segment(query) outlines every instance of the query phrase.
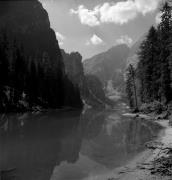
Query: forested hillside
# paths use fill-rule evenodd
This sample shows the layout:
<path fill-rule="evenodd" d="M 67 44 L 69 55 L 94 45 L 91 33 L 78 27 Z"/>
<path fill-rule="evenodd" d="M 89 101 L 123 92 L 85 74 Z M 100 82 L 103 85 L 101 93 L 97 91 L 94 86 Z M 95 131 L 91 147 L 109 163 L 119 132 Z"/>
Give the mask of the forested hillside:
<path fill-rule="evenodd" d="M 50 28 L 50 24 L 47 12 L 45 11 L 40 2 L 36 0 L 28 1 L 21 0 L 21 1 L 7 1 L 0 1 L 0 100 L 0 111 L 11 111 L 31 109 L 34 107 L 39 106 L 46 108 L 60 108 L 65 106 L 82 107 L 82 102 L 79 90 L 68 78 L 65 73 L 64 64 L 60 49 L 54 31 Z"/>
<path fill-rule="evenodd" d="M 162 104 L 166 105 L 170 103 L 172 99 L 172 8 L 170 4 L 166 2 L 163 6 L 161 10 L 162 15 L 161 16 L 161 20 L 160 24 L 156 27 L 151 27 L 145 39 L 141 44 L 140 49 L 138 53 L 139 61 L 137 68 L 135 69 L 131 65 L 128 69 L 127 76 L 127 92 L 130 103 L 130 105 L 135 107 L 138 99 L 140 106 L 144 103 L 149 103 L 158 102 Z M 134 87 L 136 84 L 136 93 L 134 89 Z"/>
<path fill-rule="evenodd" d="M 84 61 L 84 69 L 86 74 L 89 74 L 94 75 L 99 78 L 105 88 L 107 87 L 109 81 L 113 81 L 113 83 L 116 88 L 121 85 L 124 81 L 122 78 L 122 82 L 120 78 L 122 76 L 123 76 L 124 70 L 126 66 L 127 60 L 127 58 L 129 54 L 130 49 L 127 45 L 123 44 L 122 45 L 118 45 L 113 47 L 107 51 L 99 54 L 89 59 L 85 60 Z"/>

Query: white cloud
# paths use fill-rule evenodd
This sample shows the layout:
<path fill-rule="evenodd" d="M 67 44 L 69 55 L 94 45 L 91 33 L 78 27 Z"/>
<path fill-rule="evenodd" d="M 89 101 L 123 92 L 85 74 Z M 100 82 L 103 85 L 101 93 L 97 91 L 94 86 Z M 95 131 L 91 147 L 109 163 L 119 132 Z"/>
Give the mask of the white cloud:
<path fill-rule="evenodd" d="M 157 23 L 158 25 L 161 21 L 161 18 L 162 14 L 160 11 L 159 14 L 158 12 L 155 18 L 156 25 Z"/>
<path fill-rule="evenodd" d="M 128 23 L 128 21 L 132 20 L 137 17 L 138 14 L 146 15 L 148 13 L 155 11 L 158 7 L 158 6 L 161 1 L 162 0 L 125 0 L 127 1 L 122 1 L 115 3 L 109 3 L 107 2 L 101 5 L 99 5 L 93 8 L 93 10 L 90 10 L 84 7 L 83 5 L 79 6 L 77 10 L 73 10 L 73 9 L 70 10 L 71 14 L 77 14 L 82 24 L 88 25 L 91 26 L 97 26 L 101 24 L 102 23 L 113 23 L 122 25 L 123 24 Z"/>
<path fill-rule="evenodd" d="M 44 2 L 42 2 L 42 5 L 45 9 L 46 7 L 46 3 Z"/>
<path fill-rule="evenodd" d="M 111 22 L 117 24 L 121 24 L 121 25 L 128 22 L 128 21 L 133 19 L 137 16 L 136 7 L 133 1 L 126 1 L 124 2 L 119 2 L 113 5 L 109 4 L 110 3 L 105 3 L 101 6 L 99 10 L 100 14 L 100 18 L 101 22 L 105 22 L 107 23 Z"/>
<path fill-rule="evenodd" d="M 130 47 L 131 46 L 133 42 L 132 37 L 131 39 L 128 35 L 124 35 L 122 36 L 118 39 L 115 41 L 115 45 L 125 44 L 129 46 Z"/>
<path fill-rule="evenodd" d="M 86 43 L 87 46 L 92 44 L 93 45 L 98 45 L 103 44 L 103 40 L 101 38 L 94 34 L 90 39 L 90 41 L 89 39 Z"/>
<path fill-rule="evenodd" d="M 138 12 L 140 12 L 144 15 L 150 12 L 151 12 L 155 11 L 158 7 L 160 2 L 162 1 L 160 0 L 135 0 L 135 4 L 137 8 Z"/>
<path fill-rule="evenodd" d="M 85 8 L 84 7 L 83 5 L 82 5 L 78 7 L 78 10 L 74 10 L 72 9 L 70 10 L 71 14 L 77 14 L 82 24 L 88 25 L 91 26 L 96 26 L 100 24 L 100 23 L 97 17 L 97 13 L 96 8 L 92 11 Z"/>
<path fill-rule="evenodd" d="M 54 33 L 56 34 L 56 37 L 58 41 L 60 46 L 62 46 L 64 44 L 64 40 L 67 38 L 65 36 L 58 32 Z"/>

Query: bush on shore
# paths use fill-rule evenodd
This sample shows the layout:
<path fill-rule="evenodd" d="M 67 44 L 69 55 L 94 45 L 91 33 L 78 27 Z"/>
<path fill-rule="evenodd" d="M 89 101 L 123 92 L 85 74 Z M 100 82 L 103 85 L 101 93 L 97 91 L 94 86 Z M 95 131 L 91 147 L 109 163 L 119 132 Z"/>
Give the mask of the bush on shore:
<path fill-rule="evenodd" d="M 145 103 L 141 105 L 140 110 L 141 112 L 146 113 L 152 113 L 153 112 L 157 114 L 160 114 L 164 111 L 168 110 L 167 106 L 158 101 L 156 101 L 149 103 Z"/>

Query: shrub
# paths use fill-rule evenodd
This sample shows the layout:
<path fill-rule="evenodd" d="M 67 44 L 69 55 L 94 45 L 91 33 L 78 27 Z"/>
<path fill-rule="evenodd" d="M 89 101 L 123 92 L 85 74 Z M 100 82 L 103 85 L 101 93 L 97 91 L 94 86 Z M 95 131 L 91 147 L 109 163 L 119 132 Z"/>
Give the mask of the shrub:
<path fill-rule="evenodd" d="M 149 103 L 145 103 L 141 105 L 140 110 L 142 112 L 146 113 L 150 113 L 155 112 L 156 114 L 160 114 L 167 109 L 165 105 L 164 105 L 158 101 L 156 101 Z"/>

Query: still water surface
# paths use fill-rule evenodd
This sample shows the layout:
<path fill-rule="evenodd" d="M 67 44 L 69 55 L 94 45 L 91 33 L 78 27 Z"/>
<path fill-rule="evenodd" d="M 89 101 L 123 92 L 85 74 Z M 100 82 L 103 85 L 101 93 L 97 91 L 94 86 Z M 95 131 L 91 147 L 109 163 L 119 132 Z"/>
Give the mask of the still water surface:
<path fill-rule="evenodd" d="M 47 113 L 34 115 L 29 113 L 22 115 L 9 115 L 0 126 L 0 169 L 3 180 L 85 180 L 102 180 L 105 174 L 111 172 L 116 168 L 124 165 L 138 154 L 144 150 L 144 144 L 154 138 L 158 133 L 160 129 L 159 125 L 145 120 L 122 117 L 122 112 L 117 110 L 111 111 L 102 111 L 91 109 L 82 113 L 77 111 L 59 112 L 52 111 Z"/>

